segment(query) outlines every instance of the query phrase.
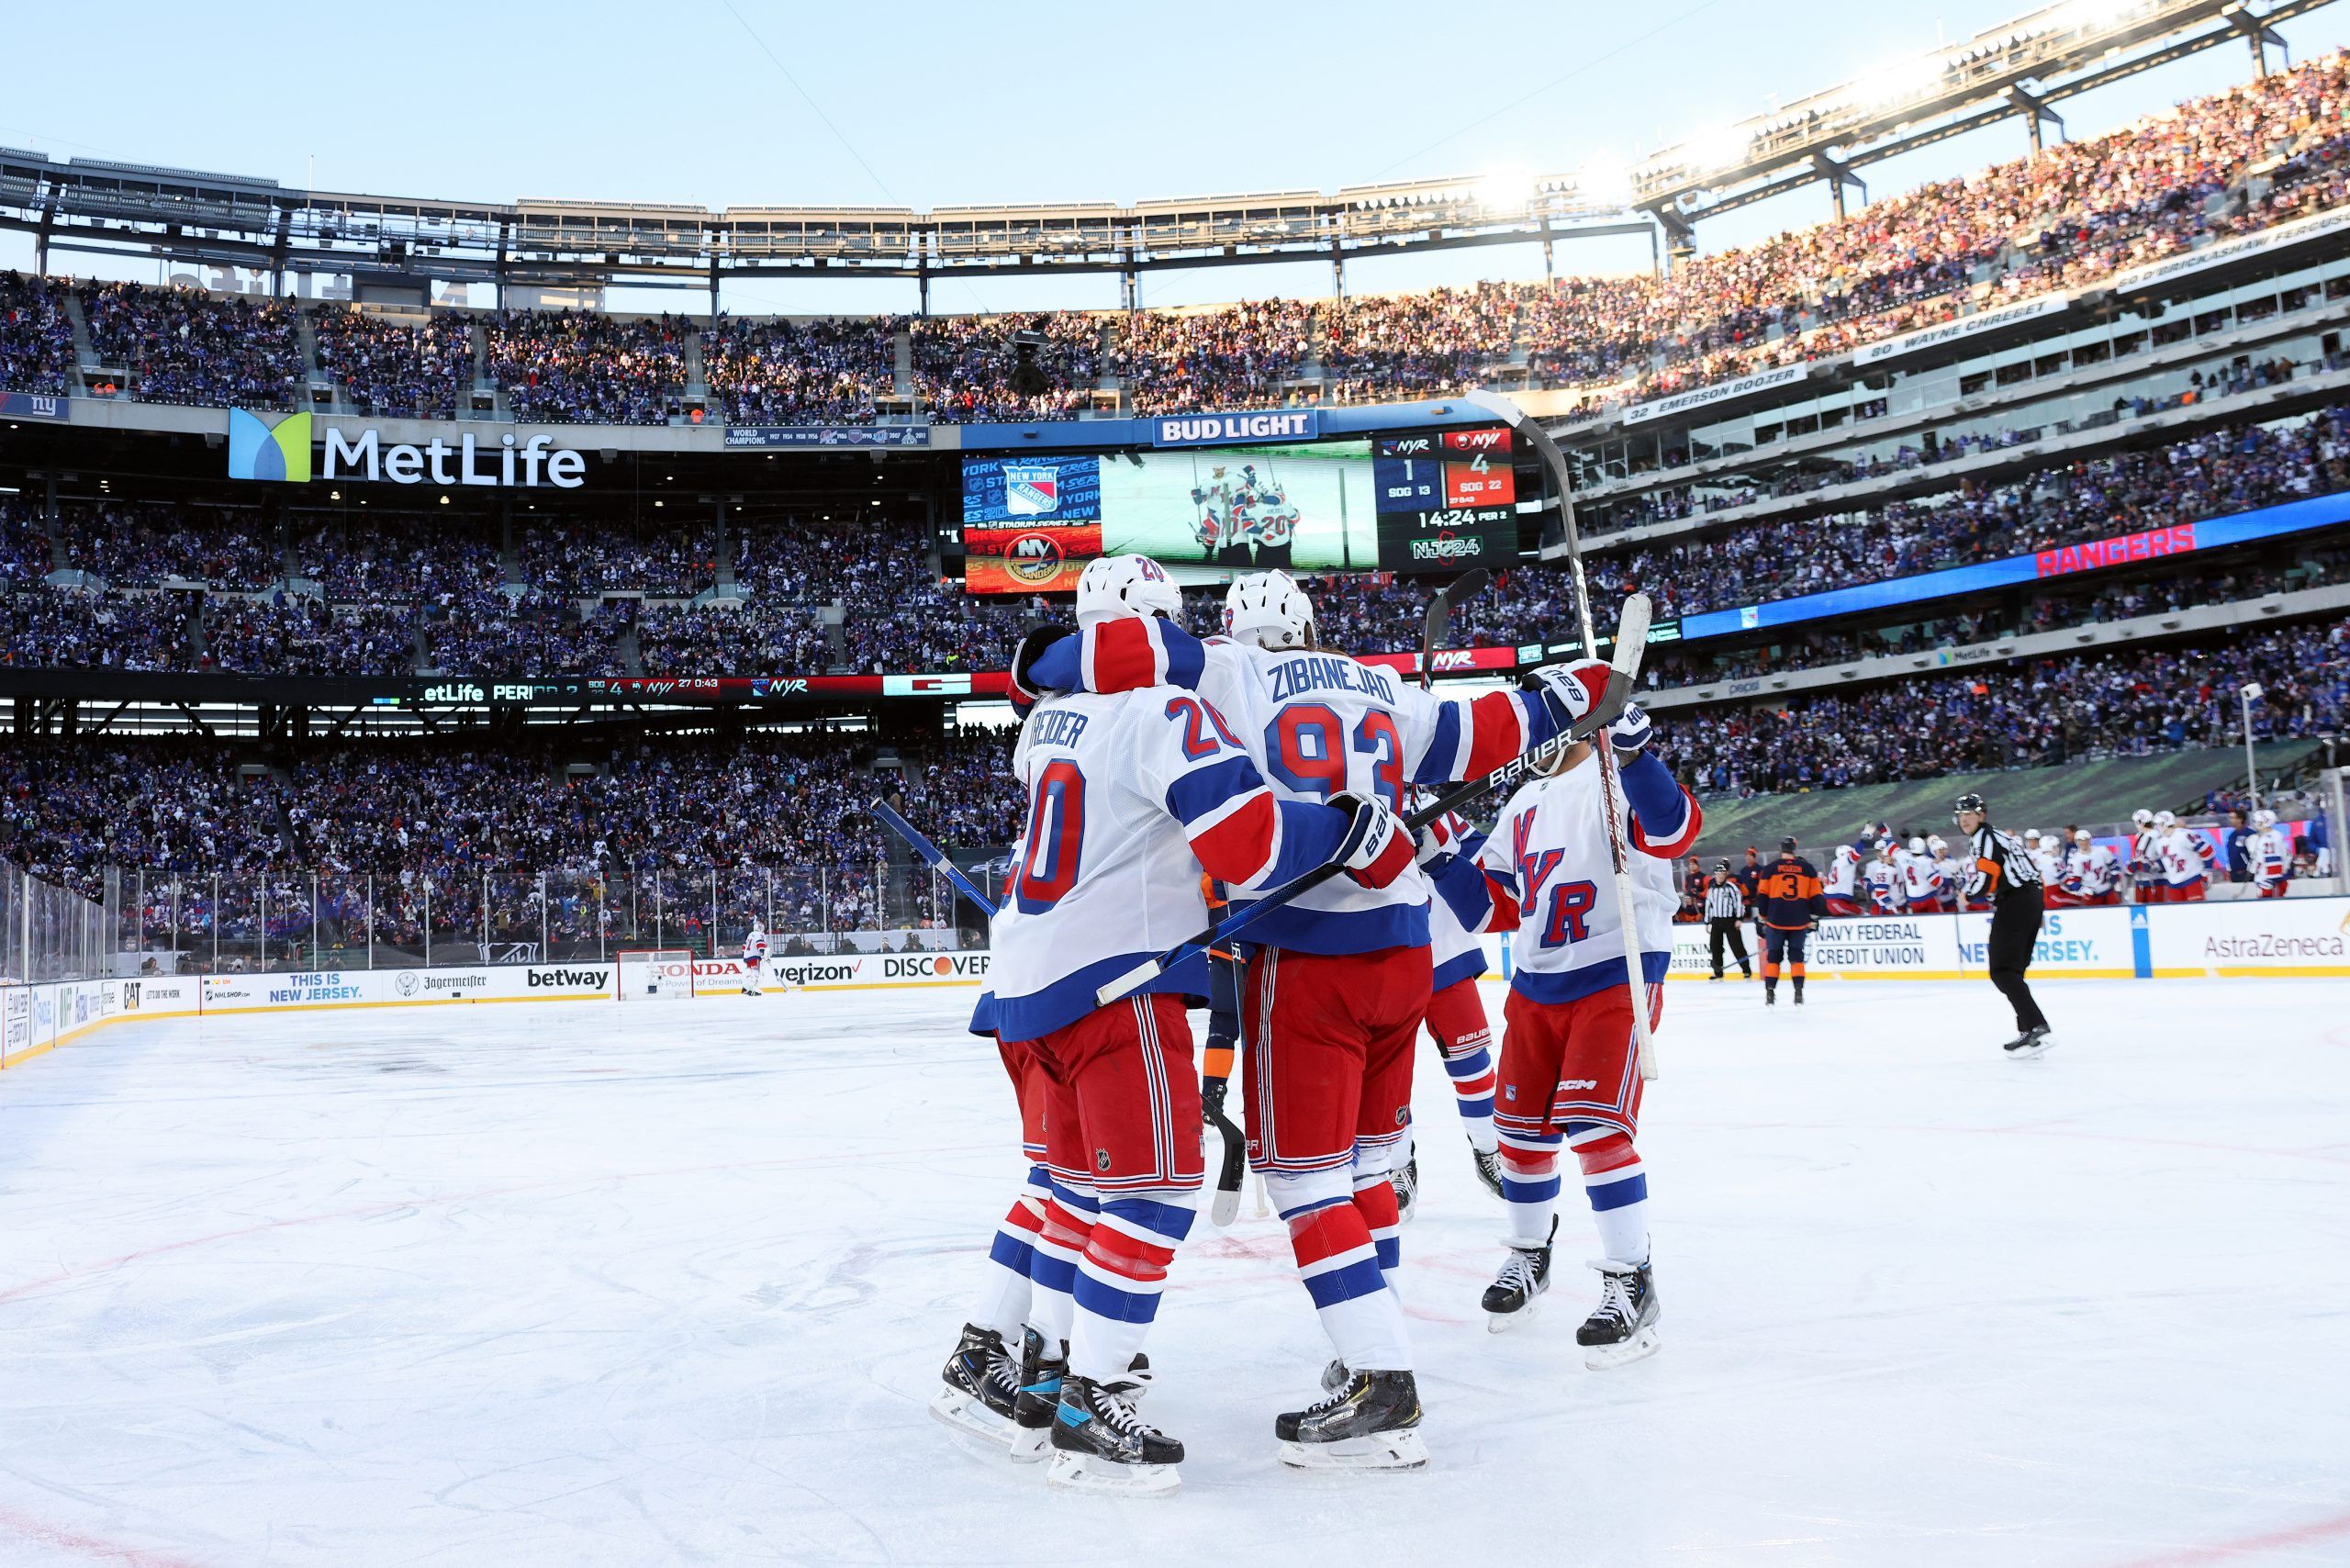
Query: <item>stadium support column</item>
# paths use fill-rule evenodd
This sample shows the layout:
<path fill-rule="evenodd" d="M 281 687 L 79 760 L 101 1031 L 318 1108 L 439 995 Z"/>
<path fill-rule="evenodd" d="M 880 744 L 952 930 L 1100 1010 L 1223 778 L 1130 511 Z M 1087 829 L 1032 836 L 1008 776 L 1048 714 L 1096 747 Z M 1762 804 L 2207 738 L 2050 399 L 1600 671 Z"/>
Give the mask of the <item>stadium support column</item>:
<path fill-rule="evenodd" d="M 2252 14 L 2249 6 L 2238 4 L 2227 6 L 2221 14 L 2228 25 L 2246 39 L 2253 59 L 2257 78 L 2266 79 L 2269 73 L 2266 48 L 2273 43 L 2279 50 L 2286 67 L 2290 68 L 2289 47 L 2283 36 L 2266 26 L 2262 18 Z"/>
<path fill-rule="evenodd" d="M 1660 278 L 1670 277 L 1679 266 L 1693 259 L 1696 252 L 1694 225 L 1676 205 L 1671 202 L 1660 202 L 1642 208 L 1653 220 L 1664 241 L 1665 257 L 1657 273 Z"/>
<path fill-rule="evenodd" d="M 2065 136 L 2063 118 L 2053 110 L 2041 93 L 2019 84 L 2009 86 L 2006 96 L 2025 119 L 2032 152 L 2036 155 L 2044 150 L 2044 124 L 2053 123 L 2060 140 Z"/>
<path fill-rule="evenodd" d="M 1859 187 L 1861 202 L 1864 207 L 1868 199 L 1866 185 L 1842 158 L 1825 149 L 1812 152 L 1814 168 L 1830 185 L 1835 218 L 1840 221 L 1847 217 L 1845 187 L 1848 184 Z"/>
<path fill-rule="evenodd" d="M 1343 305 L 1346 296 L 1343 252 L 1338 240 L 1334 238 L 1331 242 L 1330 258 L 1333 273 L 1333 297 L 1339 303 Z"/>
<path fill-rule="evenodd" d="M 717 325 L 721 310 L 721 274 L 720 262 L 717 254 L 713 253 L 710 262 L 708 288 L 709 297 L 708 325 L 714 330 Z"/>

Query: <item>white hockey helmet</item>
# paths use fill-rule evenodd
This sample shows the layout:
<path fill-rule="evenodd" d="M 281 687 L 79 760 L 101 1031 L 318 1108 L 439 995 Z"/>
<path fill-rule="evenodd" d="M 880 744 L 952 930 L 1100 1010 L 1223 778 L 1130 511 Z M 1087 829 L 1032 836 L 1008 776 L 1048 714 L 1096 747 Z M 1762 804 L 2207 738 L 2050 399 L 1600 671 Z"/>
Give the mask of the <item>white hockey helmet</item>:
<path fill-rule="evenodd" d="M 2254 813 L 2252 820 L 2254 825 L 2260 828 L 2274 826 L 2278 820 L 2277 813 L 2273 810 L 2263 808 Z"/>
<path fill-rule="evenodd" d="M 1224 619 L 1224 631 L 1235 640 L 1274 651 L 1305 647 L 1312 642 L 1315 622 L 1313 601 L 1286 572 L 1275 569 L 1237 577 L 1227 592 Z"/>
<path fill-rule="evenodd" d="M 2149 824 L 2154 820 L 2154 813 L 2149 810 L 2142 808 L 2132 812 L 2132 822 L 2143 827 Z"/>
<path fill-rule="evenodd" d="M 2175 813 L 2166 809 L 2154 813 L 2153 820 L 2154 826 L 2167 830 L 2176 825 L 2178 821 Z"/>
<path fill-rule="evenodd" d="M 1150 557 L 1137 554 L 1096 558 L 1083 568 L 1076 591 L 1076 617 L 1080 627 L 1115 619 L 1159 616 L 1180 620 L 1181 604 L 1179 588 L 1164 568 Z"/>
<path fill-rule="evenodd" d="M 2043 836 L 2040 830 L 2033 828 L 2025 828 L 2022 833 L 2021 837 L 2027 842 L 2038 840 Z"/>
<path fill-rule="evenodd" d="M 1928 847 L 1927 841 L 1921 837 L 1912 836 L 1908 842 L 1908 852 L 1913 855 L 1921 855 L 1926 853 Z"/>
<path fill-rule="evenodd" d="M 2088 845 L 2093 843 L 2093 835 L 2090 830 L 2086 828 L 2076 830 L 2075 836 L 2076 842 L 2083 845 Z"/>
<path fill-rule="evenodd" d="M 1874 847 L 1879 854 L 1889 854 L 1894 847 L 1892 839 L 1888 837 L 1880 837 L 1875 841 Z"/>
<path fill-rule="evenodd" d="M 1937 834 L 1929 835 L 1926 840 L 1929 849 L 1937 854 L 1946 851 L 1948 847 L 1947 841 Z"/>

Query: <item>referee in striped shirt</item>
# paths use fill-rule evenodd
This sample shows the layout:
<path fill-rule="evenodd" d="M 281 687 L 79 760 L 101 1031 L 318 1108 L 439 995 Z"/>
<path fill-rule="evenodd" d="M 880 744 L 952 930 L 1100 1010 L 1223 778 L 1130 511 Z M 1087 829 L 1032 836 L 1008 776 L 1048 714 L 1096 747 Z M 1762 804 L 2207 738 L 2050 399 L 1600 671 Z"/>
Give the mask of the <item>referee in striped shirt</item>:
<path fill-rule="evenodd" d="M 2040 1055 L 2056 1043 L 2025 979 L 2043 921 L 2044 891 L 2038 866 L 2018 838 L 1992 825 L 1982 796 L 1970 791 L 1957 800 L 1953 820 L 1971 839 L 1973 865 L 1966 890 L 1968 899 L 1988 897 L 1993 910 L 1986 947 L 1989 979 L 2013 1006 L 2019 1034 L 2003 1047 L 2008 1056 L 2018 1058 Z"/>
<path fill-rule="evenodd" d="M 1713 981 L 1724 979 L 1724 946 L 1726 938 L 1740 963 L 1744 980 L 1753 978 L 1751 960 L 1739 923 L 1746 912 L 1746 900 L 1727 859 L 1718 862 L 1706 891 L 1705 914 L 1708 924 Z"/>

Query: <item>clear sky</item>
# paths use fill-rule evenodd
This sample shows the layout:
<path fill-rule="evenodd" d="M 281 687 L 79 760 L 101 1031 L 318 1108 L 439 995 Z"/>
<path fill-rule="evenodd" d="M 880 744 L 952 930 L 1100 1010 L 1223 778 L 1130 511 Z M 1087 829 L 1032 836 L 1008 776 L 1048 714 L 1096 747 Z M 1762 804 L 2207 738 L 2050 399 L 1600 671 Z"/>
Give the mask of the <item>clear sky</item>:
<path fill-rule="evenodd" d="M 1983 30 L 2030 7 L 1999 0 L 1908 6 L 1897 0 L 1656 0 L 1640 6 L 1321 4 L 887 4 L 795 6 L 778 0 L 673 0 L 664 5 L 498 3 L 445 9 L 247 4 L 215 9 L 112 0 L 97 9 L 19 4 L 0 10 L 0 47 L 11 59 L 0 142 L 39 151 L 257 175 L 328 190 L 507 200 L 532 196 L 661 202 L 939 206 L 1025 200 L 1107 200 L 1358 185 L 1385 179 L 1571 170 L 1597 155 L 1621 161 Z M 2086 136 L 2250 74 L 2248 50 L 2230 45 L 2064 106 L 2071 132 Z M 1532 246 L 1359 263 L 1348 274 L 1353 292 L 1541 274 Z M 1329 292 L 1329 269 L 1319 264 L 1149 275 L 1147 304 Z M 912 285 L 755 281 L 727 290 L 736 311 L 910 309 Z M 940 285 L 933 308 L 951 311 L 1115 305 L 1114 277 Z M 1868 170 L 1873 196 L 2021 153 L 2027 143 L 2017 121 Z M 1814 189 L 1703 226 L 1700 241 L 1715 250 L 1828 216 L 1826 193 Z M 2284 28 L 2298 61 L 2350 43 L 2350 4 L 2335 4 Z M 1646 242 L 1587 242 L 1561 252 L 1561 270 L 1615 270 L 1646 263 Z M 122 268 L 76 255 L 58 266 L 153 280 L 154 263 Z M 639 294 L 615 305 L 698 308 L 699 296 Z M 0 264 L 29 261 L 22 237 L 3 235 Z"/>

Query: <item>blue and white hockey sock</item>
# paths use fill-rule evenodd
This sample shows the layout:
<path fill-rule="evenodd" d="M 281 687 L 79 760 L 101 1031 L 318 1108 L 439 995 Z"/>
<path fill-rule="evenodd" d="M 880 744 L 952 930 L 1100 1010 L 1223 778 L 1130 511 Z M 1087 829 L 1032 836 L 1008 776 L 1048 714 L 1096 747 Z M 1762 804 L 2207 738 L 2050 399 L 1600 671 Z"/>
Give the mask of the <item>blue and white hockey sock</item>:
<path fill-rule="evenodd" d="M 1267 1192 L 1289 1228 L 1294 1258 L 1319 1317 L 1339 1359 L 1355 1370 L 1410 1371 L 1412 1359 L 1400 1296 L 1389 1287 L 1370 1226 L 1353 1192 L 1351 1170 L 1341 1168 L 1306 1172 L 1267 1172 Z M 1393 1191 L 1382 1174 L 1374 1191 L 1384 1190 L 1393 1215 Z"/>
<path fill-rule="evenodd" d="M 1630 1137 L 1622 1129 L 1604 1124 L 1569 1121 L 1568 1141 L 1581 1163 L 1585 1187 L 1606 1259 L 1635 1265 L 1649 1260 L 1645 1170 Z"/>
<path fill-rule="evenodd" d="M 1171 1258 L 1192 1226 L 1199 1189 L 1193 1188 L 1118 1193 L 1103 1201 L 1074 1276 L 1075 1316 L 1069 1361 L 1071 1373 L 1104 1383 L 1126 1376 L 1154 1319 Z"/>
<path fill-rule="evenodd" d="M 1561 1184 L 1557 1172 L 1558 1151 L 1563 1139 L 1556 1133 L 1534 1134 L 1505 1129 L 1498 1137 L 1502 1193 L 1510 1215 L 1512 1244 L 1538 1248 L 1548 1243 Z"/>
<path fill-rule="evenodd" d="M 1490 1026 L 1472 984 L 1461 996 L 1455 993 L 1464 988 L 1448 988 L 1433 996 L 1425 1022 L 1437 1042 L 1456 1097 L 1456 1107 L 1472 1146 L 1481 1152 L 1493 1153 L 1497 1146 L 1494 1117 L 1496 1073 L 1491 1049 Z"/>
<path fill-rule="evenodd" d="M 1022 1194 L 1000 1222 L 985 1264 L 978 1306 L 969 1322 L 997 1330 L 1009 1346 L 1018 1347 L 1031 1305 L 1035 1244 L 1043 1227 L 1049 1182 L 1042 1165 L 1031 1165 Z"/>
<path fill-rule="evenodd" d="M 1053 1178 L 1043 1223 L 1033 1247 L 1031 1278 L 1034 1288 L 1028 1320 L 1045 1338 L 1048 1354 L 1069 1340 L 1075 1312 L 1074 1290 L 1078 1260 L 1086 1250 L 1100 1204 L 1091 1188 Z"/>

